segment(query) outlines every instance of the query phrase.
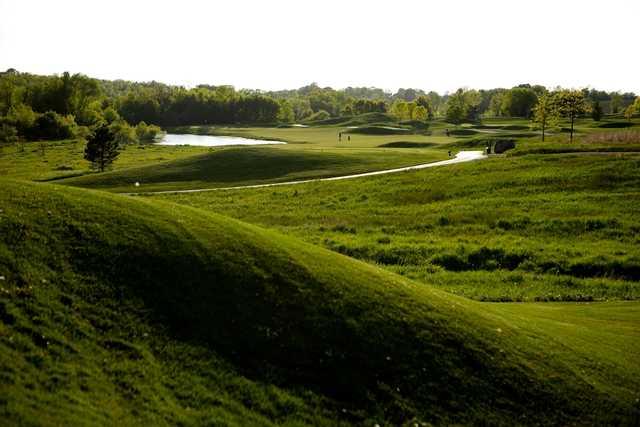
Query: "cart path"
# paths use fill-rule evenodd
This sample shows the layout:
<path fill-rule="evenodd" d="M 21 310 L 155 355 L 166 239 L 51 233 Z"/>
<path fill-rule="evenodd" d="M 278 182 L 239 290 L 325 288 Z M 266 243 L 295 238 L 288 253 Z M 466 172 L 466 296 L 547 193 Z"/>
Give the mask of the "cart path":
<path fill-rule="evenodd" d="M 452 159 L 428 163 L 405 167 L 368 172 L 356 174 L 322 178 L 272 183 L 240 186 L 196 189 L 180 190 L 170 190 L 128 193 L 119 193 L 131 196 L 145 195 L 166 194 L 194 193 L 213 191 L 220 191 L 261 188 L 300 184 L 324 181 L 333 181 L 351 179 L 402 172 L 455 164 L 485 159 L 488 157 L 481 151 L 461 151 L 457 153 L 456 157 Z"/>

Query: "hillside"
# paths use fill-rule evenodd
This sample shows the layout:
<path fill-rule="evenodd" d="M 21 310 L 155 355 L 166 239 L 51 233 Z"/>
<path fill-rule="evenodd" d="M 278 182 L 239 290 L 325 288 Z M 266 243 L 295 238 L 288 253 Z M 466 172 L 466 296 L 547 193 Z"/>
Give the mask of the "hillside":
<path fill-rule="evenodd" d="M 92 174 L 60 180 L 58 183 L 75 186 L 102 189 L 118 192 L 138 192 L 183 189 L 223 187 L 309 179 L 351 174 L 430 162 L 447 158 L 443 152 L 425 151 L 418 153 L 411 153 L 389 150 L 317 150 L 299 150 L 283 148 L 244 147 L 219 149 L 203 154 L 161 163 L 129 168 L 98 174 Z M 141 187 L 134 187 L 135 182 L 139 182 Z"/>
<path fill-rule="evenodd" d="M 575 301 L 640 300 L 640 251 L 637 218 L 640 213 L 640 156 L 633 153 L 572 153 L 566 154 L 509 156 L 406 173 L 343 181 L 303 184 L 298 186 L 161 196 L 170 201 L 212 211 L 295 236 L 306 241 L 379 266 L 459 295 L 483 301 Z"/>
<path fill-rule="evenodd" d="M 305 424 L 433 422 L 437 424 L 486 422 L 493 424 L 560 424 L 631 420 L 632 392 L 607 398 L 607 389 L 590 383 L 566 360 L 544 355 L 557 354 L 562 347 L 537 323 L 527 329 L 526 314 L 508 314 L 407 280 L 364 263 L 226 217 L 160 201 L 134 200 L 119 196 L 57 186 L 3 181 L 0 196 L 0 274 L 2 278 L 0 341 L 2 419 L 9 424 L 218 424 Z M 632 348 L 636 340 L 619 335 L 618 339 Z M 616 380 L 616 368 L 609 374 Z"/>

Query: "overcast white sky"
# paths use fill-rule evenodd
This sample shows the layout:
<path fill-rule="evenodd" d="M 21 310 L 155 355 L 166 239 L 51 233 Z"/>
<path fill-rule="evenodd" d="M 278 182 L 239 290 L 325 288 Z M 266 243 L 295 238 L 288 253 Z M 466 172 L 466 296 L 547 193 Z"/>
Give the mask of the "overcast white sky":
<path fill-rule="evenodd" d="M 313 82 L 337 88 L 349 86 L 375 86 L 390 90 L 406 86 L 442 92 L 465 86 L 476 88 L 507 87 L 526 82 L 548 86 L 591 87 L 640 93 L 640 0 L 529 0 L 353 1 L 313 0 L 145 1 L 0 0 L 0 69 L 12 68 L 39 74 L 61 73 L 66 70 L 106 79 L 153 80 L 190 86 L 200 83 L 231 84 L 239 88 L 281 89 L 294 88 Z"/>

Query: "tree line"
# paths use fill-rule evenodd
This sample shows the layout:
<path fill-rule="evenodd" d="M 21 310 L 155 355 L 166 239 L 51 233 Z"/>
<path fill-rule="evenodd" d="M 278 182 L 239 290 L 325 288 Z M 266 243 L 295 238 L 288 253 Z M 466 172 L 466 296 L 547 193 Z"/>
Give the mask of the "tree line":
<path fill-rule="evenodd" d="M 111 81 L 94 79 L 81 74 L 64 73 L 60 75 L 39 76 L 10 69 L 0 73 L 0 141 L 44 139 L 84 138 L 106 123 L 121 143 L 152 139 L 160 131 L 159 126 L 234 124 L 271 124 L 321 120 L 334 117 L 357 115 L 367 113 L 386 113 L 395 116 L 398 121 L 427 121 L 440 116 L 451 123 L 476 122 L 484 116 L 535 118 L 539 116 L 539 107 L 549 94 L 560 90 L 549 91 L 543 86 L 526 84 L 507 89 L 498 88 L 487 90 L 460 89 L 450 94 L 441 95 L 434 91 L 426 92 L 420 89 L 402 88 L 392 94 L 379 88 L 351 87 L 339 90 L 311 84 L 298 89 L 266 92 L 255 90 L 237 90 L 231 86 L 200 85 L 192 89 L 153 82 L 142 83 L 119 80 Z M 586 107 L 578 111 L 577 115 L 613 113 L 637 114 L 634 105 L 636 94 L 583 89 L 578 91 Z M 567 109 L 558 107 L 554 109 L 561 117 Z"/>

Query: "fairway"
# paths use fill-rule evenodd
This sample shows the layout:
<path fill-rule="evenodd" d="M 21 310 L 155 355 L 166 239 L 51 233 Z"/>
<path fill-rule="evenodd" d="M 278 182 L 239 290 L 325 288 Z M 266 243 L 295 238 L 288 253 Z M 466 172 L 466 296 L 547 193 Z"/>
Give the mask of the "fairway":
<path fill-rule="evenodd" d="M 61 180 L 62 184 L 84 187 L 104 189 L 116 192 L 144 192 L 186 190 L 255 185 L 324 178 L 364 173 L 392 168 L 411 166 L 446 159 L 446 153 L 426 150 L 415 153 L 404 152 L 399 150 L 349 149 L 302 150 L 273 148 L 247 148 L 236 148 L 217 149 L 203 155 L 189 157 L 159 165 L 152 165 L 99 174 L 93 174 L 80 177 Z M 133 186 L 137 182 L 141 187 Z"/>

